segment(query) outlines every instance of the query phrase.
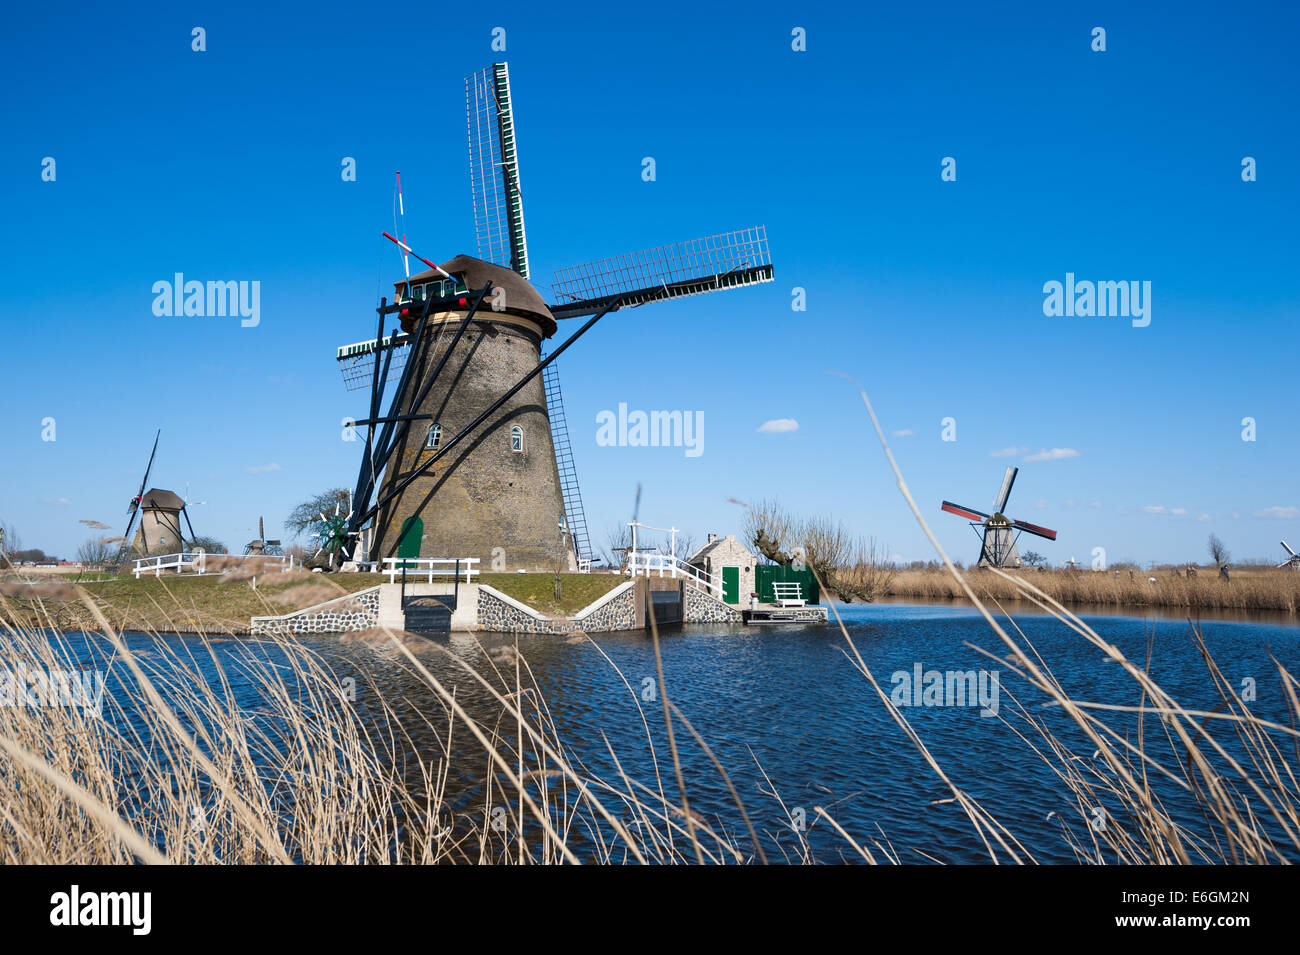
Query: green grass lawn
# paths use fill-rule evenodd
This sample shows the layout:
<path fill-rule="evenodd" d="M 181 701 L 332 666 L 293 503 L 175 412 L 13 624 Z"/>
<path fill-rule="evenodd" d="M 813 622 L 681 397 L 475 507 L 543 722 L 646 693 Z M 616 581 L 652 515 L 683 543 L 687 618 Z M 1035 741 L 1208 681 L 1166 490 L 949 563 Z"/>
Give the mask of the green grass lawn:
<path fill-rule="evenodd" d="M 561 574 L 561 598 L 557 601 L 554 596 L 554 575 L 541 573 L 516 574 L 498 573 L 484 573 L 478 578 L 479 582 L 488 585 L 542 613 L 550 615 L 569 616 L 584 608 L 623 582 L 626 578 L 613 574 Z"/>
<path fill-rule="evenodd" d="M 256 590 L 250 580 L 223 581 L 220 576 L 149 576 L 115 575 L 99 581 L 81 581 L 79 587 L 91 596 L 112 625 L 122 629 L 219 633 L 246 633 L 252 616 L 283 614 L 387 581 L 378 574 L 282 575 L 277 572 L 258 576 Z M 10 596 L 10 610 L 29 622 L 38 622 L 38 599 L 60 628 L 69 629 L 98 626 L 92 613 L 83 605 L 69 580 L 43 582 L 32 590 L 32 597 Z"/>
<path fill-rule="evenodd" d="M 13 592 L 3 602 L 9 614 L 35 626 L 43 624 L 42 610 L 62 629 L 98 628 L 94 616 L 80 601 L 79 590 L 91 596 L 113 627 L 130 630 L 152 629 L 163 632 L 245 633 L 253 616 L 284 614 L 387 581 L 387 574 L 287 574 L 275 572 L 258 576 L 255 590 L 250 580 L 224 580 L 218 576 L 165 576 L 97 575 L 103 579 L 82 581 L 74 588 L 75 577 L 53 576 L 30 591 Z M 561 574 L 561 600 L 554 599 L 554 574 L 487 573 L 477 579 L 545 614 L 568 616 L 582 609 L 621 583 L 625 578 L 608 574 Z"/>

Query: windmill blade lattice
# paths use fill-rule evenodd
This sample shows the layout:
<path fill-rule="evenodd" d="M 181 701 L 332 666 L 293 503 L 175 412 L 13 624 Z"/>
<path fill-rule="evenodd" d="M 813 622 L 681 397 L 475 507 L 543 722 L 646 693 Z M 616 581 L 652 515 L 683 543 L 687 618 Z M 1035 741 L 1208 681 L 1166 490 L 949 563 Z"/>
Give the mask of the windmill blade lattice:
<path fill-rule="evenodd" d="M 393 350 L 387 381 L 395 380 L 405 367 L 410 350 L 411 338 L 399 330 L 387 336 L 382 343 L 373 338 L 366 341 L 339 347 L 337 351 L 337 361 L 344 380 L 346 390 L 355 391 L 371 387 L 376 359 L 386 350 Z"/>
<path fill-rule="evenodd" d="M 497 63 L 465 79 L 471 189 L 478 258 L 513 270 L 527 279 L 528 265 L 516 143 L 507 64 Z"/>
<path fill-rule="evenodd" d="M 621 296 L 623 307 L 770 282 L 774 276 L 765 226 L 759 226 L 680 242 L 558 270 L 552 288 L 556 303 L 549 308 L 557 319 L 596 313 L 616 296 Z"/>

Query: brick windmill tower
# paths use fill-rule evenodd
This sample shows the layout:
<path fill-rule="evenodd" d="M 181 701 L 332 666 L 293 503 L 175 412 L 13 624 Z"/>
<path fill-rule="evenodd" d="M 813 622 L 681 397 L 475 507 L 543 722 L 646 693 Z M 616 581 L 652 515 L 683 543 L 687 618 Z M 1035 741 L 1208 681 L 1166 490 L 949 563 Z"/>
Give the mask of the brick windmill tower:
<path fill-rule="evenodd" d="M 395 301 L 380 303 L 377 336 L 336 350 L 348 390 L 370 389 L 370 415 L 355 424 L 366 427 L 366 445 L 346 532 L 337 536 L 344 556 L 387 557 L 478 557 L 485 568 L 502 559 L 509 570 L 571 569 L 591 552 L 560 390 L 556 358 L 610 310 L 773 281 L 773 271 L 764 227 L 697 239 L 556 271 L 550 305 L 529 281 L 528 257 L 507 64 L 497 63 L 466 79 L 470 172 L 478 256 L 459 255 L 440 265 L 416 255 L 429 269 L 395 282 Z M 547 356 L 545 347 L 565 320 L 582 317 L 588 320 Z M 404 265 L 414 250 L 386 233 L 402 250 Z M 390 315 L 400 326 L 384 334 Z M 391 393 L 387 413 L 380 414 L 382 400 Z"/>

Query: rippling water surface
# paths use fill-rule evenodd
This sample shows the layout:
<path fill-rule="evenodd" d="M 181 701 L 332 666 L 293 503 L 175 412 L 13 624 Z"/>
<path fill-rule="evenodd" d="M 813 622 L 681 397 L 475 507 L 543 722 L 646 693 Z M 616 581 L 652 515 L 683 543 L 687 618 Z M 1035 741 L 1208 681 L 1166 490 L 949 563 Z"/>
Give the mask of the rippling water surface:
<path fill-rule="evenodd" d="M 856 839 L 885 838 L 904 861 L 980 862 L 988 858 L 960 808 L 945 800 L 949 794 L 846 656 L 847 644 L 834 623 L 826 627 L 695 626 L 664 632 L 661 643 L 668 693 L 727 768 L 772 859 L 795 844 L 787 811 L 803 811 L 814 853 L 827 861 L 853 854 L 813 810 L 822 806 Z M 841 608 L 850 637 L 886 690 L 895 671 L 999 669 L 1001 720 L 981 717 L 978 707 L 913 707 L 904 711 L 946 773 L 1011 830 L 1038 861 L 1075 861 L 1060 829 L 1064 816 L 1081 839 L 1088 829 L 1052 771 L 1016 734 L 1025 724 L 1013 714 L 1013 695 L 1087 759 L 1094 748 L 1009 669 L 993 662 L 973 648 L 999 653 L 1002 645 L 981 617 L 967 607 L 884 604 Z M 564 743 L 593 775 L 617 779 L 605 738 L 628 774 L 653 786 L 653 762 L 637 701 L 654 690 L 654 652 L 648 633 L 597 634 L 593 639 L 622 675 L 591 645 L 547 636 L 520 636 L 517 642 L 544 693 Z M 1133 661 L 1143 661 L 1150 647 L 1153 678 L 1188 708 L 1213 709 L 1218 703 L 1186 620 L 1097 615 L 1084 618 Z M 1272 654 L 1292 672 L 1300 672 L 1300 629 L 1281 618 L 1267 622 L 1204 621 L 1201 631 L 1218 665 L 1237 687 L 1249 677 L 1259 684 L 1254 713 L 1289 724 Z M 1016 613 L 1017 623 L 1074 699 L 1137 705 L 1134 682 L 1053 617 Z M 405 697 L 414 708 L 438 713 L 434 695 L 393 654 L 335 637 L 309 639 L 341 671 L 363 667 L 390 700 Z M 451 650 L 481 670 L 492 651 L 517 639 L 505 635 L 435 637 L 417 652 L 423 664 L 457 691 L 472 712 L 491 706 L 485 694 L 435 643 Z M 713 764 L 681 730 L 677 736 L 691 806 L 733 832 L 742 847 L 749 843 L 739 816 Z M 672 784 L 660 701 L 641 699 L 666 788 Z M 452 784 L 453 796 L 468 802 L 478 798 L 483 760 L 466 758 Z M 767 794 L 764 771 L 785 803 L 786 812 Z M 1161 746 L 1163 737 L 1148 719 L 1148 746 Z M 416 734 L 417 744 L 432 758 L 436 744 Z M 474 743 L 462 731 L 458 751 L 468 756 Z M 1109 722 L 1132 729 L 1131 717 L 1118 713 Z M 1171 811 L 1192 811 L 1171 793 Z M 255 691 L 246 685 L 240 691 L 255 706 Z"/>

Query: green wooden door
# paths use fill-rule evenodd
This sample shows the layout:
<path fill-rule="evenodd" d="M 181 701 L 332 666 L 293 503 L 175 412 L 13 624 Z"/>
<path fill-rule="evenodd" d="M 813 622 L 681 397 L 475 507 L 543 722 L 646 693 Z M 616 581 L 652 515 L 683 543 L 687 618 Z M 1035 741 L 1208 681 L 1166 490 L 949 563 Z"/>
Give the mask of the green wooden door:
<path fill-rule="evenodd" d="M 402 558 L 419 558 L 423 533 L 423 526 L 422 519 L 417 516 L 409 518 L 404 522 L 399 541 L 397 557 Z M 414 568 L 414 563 L 409 567 Z"/>
<path fill-rule="evenodd" d="M 739 604 L 739 577 L 740 571 L 739 567 L 722 567 L 722 582 L 723 602 L 730 604 Z"/>

